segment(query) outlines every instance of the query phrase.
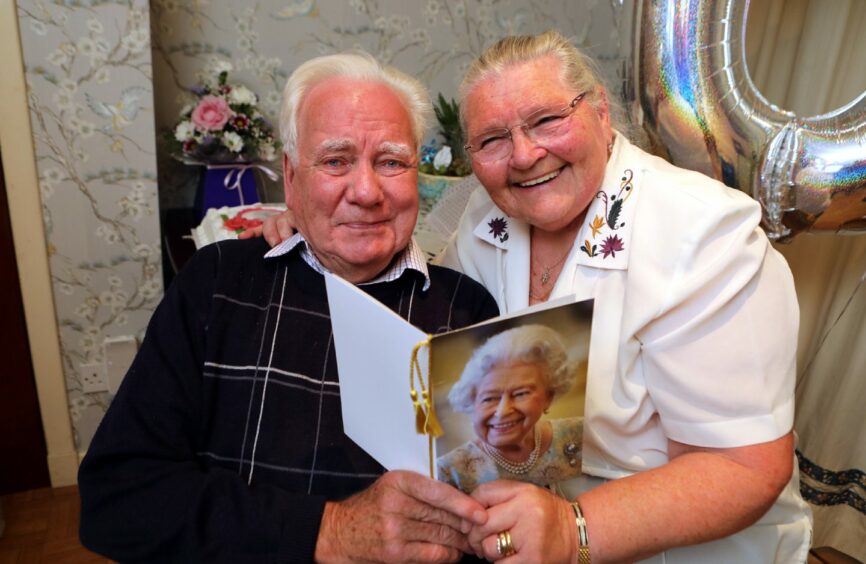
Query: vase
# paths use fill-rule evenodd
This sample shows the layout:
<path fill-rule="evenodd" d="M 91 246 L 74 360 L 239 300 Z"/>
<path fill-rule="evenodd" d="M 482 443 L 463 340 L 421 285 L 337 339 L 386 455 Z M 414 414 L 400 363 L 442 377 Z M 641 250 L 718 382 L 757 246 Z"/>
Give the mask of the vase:
<path fill-rule="evenodd" d="M 195 207 L 199 220 L 204 218 L 208 209 L 252 204 L 260 201 L 257 189 L 255 176 L 252 165 L 240 163 L 236 165 L 206 165 L 200 176 L 196 194 Z"/>
<path fill-rule="evenodd" d="M 466 177 L 433 175 L 421 172 L 419 172 L 418 177 L 419 207 L 419 217 L 424 217 L 451 186 L 466 179 Z"/>

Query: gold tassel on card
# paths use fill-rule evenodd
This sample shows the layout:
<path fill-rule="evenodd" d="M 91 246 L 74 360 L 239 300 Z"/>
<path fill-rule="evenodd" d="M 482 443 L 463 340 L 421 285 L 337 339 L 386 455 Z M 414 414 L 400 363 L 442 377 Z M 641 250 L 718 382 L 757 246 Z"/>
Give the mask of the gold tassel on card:
<path fill-rule="evenodd" d="M 429 375 L 427 386 L 425 384 L 418 357 L 421 348 L 427 347 L 429 353 L 430 336 L 426 340 L 418 343 L 414 346 L 410 362 L 410 395 L 415 410 L 416 422 L 416 431 L 420 434 L 428 434 L 436 438 L 443 434 L 442 428 L 436 416 L 432 401 L 432 386 L 429 381 Z M 416 389 L 415 380 L 416 374 L 420 392 Z M 428 356 L 428 369 L 430 364 Z"/>
<path fill-rule="evenodd" d="M 410 364 L 410 396 L 412 400 L 415 412 L 415 418 L 416 432 L 428 436 L 429 461 L 429 476 L 435 480 L 433 452 L 433 438 L 442 436 L 444 432 L 435 413 L 432 398 L 432 384 L 428 374 L 428 382 L 425 387 L 423 376 L 418 358 L 419 350 L 426 345 L 428 352 L 428 371 L 430 368 L 429 347 L 431 336 L 425 340 L 417 343 L 413 349 Z M 416 372 L 420 393 L 420 397 L 415 385 L 415 378 Z"/>

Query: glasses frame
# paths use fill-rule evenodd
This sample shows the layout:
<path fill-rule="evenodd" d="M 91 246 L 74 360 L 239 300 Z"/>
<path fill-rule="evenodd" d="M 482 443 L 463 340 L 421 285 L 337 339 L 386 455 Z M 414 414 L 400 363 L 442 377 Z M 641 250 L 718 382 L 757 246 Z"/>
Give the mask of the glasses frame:
<path fill-rule="evenodd" d="M 487 135 L 491 133 L 502 132 L 509 139 L 511 146 L 511 150 L 505 155 L 497 159 L 491 159 L 491 161 L 500 160 L 510 155 L 513 151 L 513 136 L 512 131 L 518 128 L 522 129 L 525 135 L 530 139 L 529 132 L 530 126 L 527 120 L 506 128 L 494 128 L 475 136 L 476 140 L 480 135 Z M 557 112 L 553 112 L 550 114 L 564 119 L 570 117 L 575 110 L 579 102 L 583 100 L 589 91 L 584 91 L 573 98 L 569 104 Z M 474 147 L 472 143 L 468 143 L 463 146 L 464 150 L 473 155 L 477 155 L 483 149 Z M 530 118 L 536 115 L 542 115 L 550 110 L 543 108 L 531 114 Z"/>

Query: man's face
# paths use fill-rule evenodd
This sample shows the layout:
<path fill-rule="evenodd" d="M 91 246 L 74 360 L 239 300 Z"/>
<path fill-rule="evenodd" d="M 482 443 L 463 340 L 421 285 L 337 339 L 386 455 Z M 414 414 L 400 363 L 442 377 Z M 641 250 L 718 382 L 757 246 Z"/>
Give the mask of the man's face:
<path fill-rule="evenodd" d="M 298 119 L 297 164 L 284 157 L 284 183 L 287 205 L 293 212 L 296 225 L 322 264 L 331 271 L 354 283 L 372 279 L 388 266 L 394 256 L 408 245 L 417 217 L 418 207 L 416 149 L 408 113 L 396 94 L 381 83 L 334 77 L 311 88 L 299 106 Z"/>

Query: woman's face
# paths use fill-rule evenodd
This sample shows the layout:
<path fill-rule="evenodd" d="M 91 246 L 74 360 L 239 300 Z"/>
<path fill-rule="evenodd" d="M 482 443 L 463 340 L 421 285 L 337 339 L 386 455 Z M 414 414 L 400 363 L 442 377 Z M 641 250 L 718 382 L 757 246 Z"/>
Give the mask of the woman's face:
<path fill-rule="evenodd" d="M 518 126 L 512 130 L 513 149 L 511 155 L 495 162 L 483 164 L 472 158 L 473 170 L 499 208 L 512 217 L 521 218 L 537 228 L 555 232 L 574 222 L 584 211 L 600 188 L 608 156 L 608 145 L 613 138 L 605 99 L 597 103 L 598 108 L 592 107 L 588 95 L 578 103 L 570 117 L 565 134 L 543 145 L 532 143 Z M 465 100 L 467 138 L 472 139 L 479 134 L 495 128 L 509 128 L 521 123 L 533 112 L 545 108 L 557 110 L 566 106 L 581 93 L 562 83 L 559 77 L 559 63 L 552 57 L 544 57 L 506 68 L 502 73 L 477 83 Z"/>
<path fill-rule="evenodd" d="M 532 436 L 534 426 L 552 400 L 552 395 L 548 389 L 547 380 L 542 368 L 536 364 L 522 363 L 509 363 L 496 366 L 483 376 L 477 387 L 473 415 L 473 427 L 477 436 L 488 444 L 501 450 L 506 450 L 510 447 L 519 448 L 524 440 Z"/>

